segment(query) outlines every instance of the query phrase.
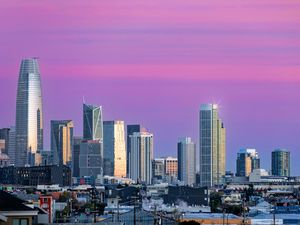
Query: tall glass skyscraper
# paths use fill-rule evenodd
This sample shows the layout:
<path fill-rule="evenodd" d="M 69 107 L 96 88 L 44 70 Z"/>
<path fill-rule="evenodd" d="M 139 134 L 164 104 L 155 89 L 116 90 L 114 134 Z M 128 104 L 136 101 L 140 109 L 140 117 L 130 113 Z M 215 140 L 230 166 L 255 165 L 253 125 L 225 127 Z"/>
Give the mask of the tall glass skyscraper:
<path fill-rule="evenodd" d="M 73 130 L 74 126 L 72 120 L 52 120 L 51 123 L 51 151 L 53 152 L 54 160 L 54 164 L 65 165 L 71 166 L 73 147 Z"/>
<path fill-rule="evenodd" d="M 272 175 L 277 176 L 290 176 L 290 152 L 285 149 L 277 149 L 272 152 Z"/>
<path fill-rule="evenodd" d="M 90 105 L 83 103 L 83 140 L 80 145 L 79 166 L 79 173 L 80 177 L 85 176 L 92 176 L 94 180 L 98 175 L 103 176 L 103 128 L 102 107 L 100 106 Z"/>
<path fill-rule="evenodd" d="M 102 111 L 102 107 L 93 105 L 83 104 L 83 139 L 88 140 L 98 140 L 102 142 L 103 140 L 103 126 Z"/>
<path fill-rule="evenodd" d="M 38 62 L 39 61 L 35 58 L 22 59 L 20 70 L 18 82 L 17 96 L 16 103 L 16 137 L 16 151 L 15 166 L 36 165 L 40 164 L 40 158 L 37 153 L 43 149 L 43 121 L 42 98 L 40 74 Z"/>
<path fill-rule="evenodd" d="M 206 186 L 210 187 L 214 185 L 220 185 L 222 182 L 222 178 L 225 174 L 226 140 L 226 134 L 224 126 L 222 121 L 219 117 L 218 109 L 218 105 L 214 104 L 203 104 L 200 108 L 200 121 L 199 125 L 200 135 L 199 141 L 200 147 L 200 186 Z"/>
<path fill-rule="evenodd" d="M 104 135 L 103 139 L 104 151 L 104 175 L 114 176 L 119 177 L 126 177 L 126 153 L 125 132 L 124 121 L 116 120 L 114 121 L 104 121 L 103 124 Z"/>
<path fill-rule="evenodd" d="M 196 180 L 196 145 L 192 140 L 190 137 L 183 137 L 185 138 L 180 138 L 180 139 L 177 145 L 178 157 L 178 180 L 182 181 L 185 185 L 191 185 L 195 184 Z"/>

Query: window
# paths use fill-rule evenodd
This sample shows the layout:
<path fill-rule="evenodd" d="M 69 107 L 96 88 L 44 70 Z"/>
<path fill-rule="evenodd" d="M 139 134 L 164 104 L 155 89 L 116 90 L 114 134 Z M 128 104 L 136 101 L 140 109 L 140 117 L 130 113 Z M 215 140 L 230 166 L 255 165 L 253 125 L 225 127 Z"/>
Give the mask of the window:
<path fill-rule="evenodd" d="M 24 218 L 21 218 L 17 219 L 13 219 L 13 224 L 11 225 L 28 225 L 29 223 L 28 219 Z"/>

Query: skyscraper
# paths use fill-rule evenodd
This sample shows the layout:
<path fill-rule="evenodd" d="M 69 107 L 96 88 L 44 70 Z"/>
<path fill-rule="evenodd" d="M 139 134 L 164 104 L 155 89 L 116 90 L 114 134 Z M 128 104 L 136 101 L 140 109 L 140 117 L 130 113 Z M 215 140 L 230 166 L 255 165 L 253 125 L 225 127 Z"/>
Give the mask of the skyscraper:
<path fill-rule="evenodd" d="M 16 103 L 16 151 L 15 166 L 23 166 L 27 164 L 38 165 L 40 159 L 37 153 L 43 149 L 43 120 L 42 99 L 41 84 L 39 67 L 37 58 L 22 59 L 20 70 L 18 82 L 17 96 Z"/>
<path fill-rule="evenodd" d="M 90 105 L 83 103 L 83 140 L 80 145 L 79 164 L 79 173 L 80 177 L 85 176 L 90 176 L 96 178 L 98 175 L 103 176 L 103 127 L 102 110 L 101 106 Z"/>
<path fill-rule="evenodd" d="M 254 149 L 240 149 L 240 150 L 237 155 L 236 168 L 236 176 L 249 176 L 251 172 L 255 169 L 259 169 L 260 167 L 260 159 L 259 159 L 257 151 Z"/>
<path fill-rule="evenodd" d="M 73 128 L 74 128 L 72 120 L 52 120 L 51 123 L 51 151 L 53 152 L 54 160 L 54 164 L 65 165 L 71 166 L 73 147 Z"/>
<path fill-rule="evenodd" d="M 145 131 L 146 133 L 146 129 L 141 127 L 141 125 L 137 124 L 133 125 L 127 125 L 127 146 L 126 157 L 127 161 L 126 165 L 127 164 L 126 168 L 127 172 L 127 176 L 129 177 L 129 156 L 131 148 L 130 135 L 131 135 L 135 132 L 140 132 Z"/>
<path fill-rule="evenodd" d="M 180 138 L 180 139 L 177 145 L 178 157 L 178 180 L 182 181 L 186 185 L 191 185 L 195 184 L 196 178 L 196 145 L 192 140 L 190 137 L 183 137 L 185 138 Z"/>
<path fill-rule="evenodd" d="M 222 120 L 219 118 L 218 105 L 214 104 L 203 104 L 200 108 L 200 121 L 199 125 L 200 135 L 199 141 L 200 147 L 200 186 L 209 186 L 218 185 L 222 183 L 222 178 L 225 174 L 226 140 L 226 134 L 224 126 Z"/>
<path fill-rule="evenodd" d="M 272 175 L 277 176 L 290 176 L 290 152 L 285 149 L 277 149 L 272 152 Z"/>
<path fill-rule="evenodd" d="M 79 177 L 80 172 L 79 171 L 79 162 L 80 150 L 80 146 L 82 141 L 82 137 L 74 137 L 73 140 L 73 148 L 72 159 L 73 175 L 71 176 L 75 177 Z"/>
<path fill-rule="evenodd" d="M 8 128 L 4 128 L 0 129 L 0 140 L 4 140 L 4 147 L 2 151 L 3 153 L 8 154 L 9 142 L 9 133 L 10 129 Z"/>
<path fill-rule="evenodd" d="M 86 140 L 98 140 L 103 143 L 103 125 L 102 112 L 102 108 L 101 106 L 89 105 L 84 103 L 83 106 L 83 139 Z"/>
<path fill-rule="evenodd" d="M 126 177 L 126 153 L 125 134 L 124 121 L 117 120 L 115 121 L 103 121 L 103 129 L 104 133 L 103 137 L 104 155 L 104 175 L 114 176 L 119 177 Z"/>
<path fill-rule="evenodd" d="M 152 134 L 148 132 L 135 132 L 129 136 L 130 145 L 129 162 L 129 177 L 134 180 L 138 182 L 142 182 L 147 184 L 151 184 L 152 178 L 152 171 L 153 149 L 153 134 Z"/>

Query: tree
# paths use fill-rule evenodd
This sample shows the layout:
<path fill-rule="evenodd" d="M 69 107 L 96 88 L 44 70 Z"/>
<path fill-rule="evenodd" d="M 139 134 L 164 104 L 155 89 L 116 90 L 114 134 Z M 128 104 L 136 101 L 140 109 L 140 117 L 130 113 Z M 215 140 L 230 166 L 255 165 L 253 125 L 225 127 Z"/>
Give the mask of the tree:
<path fill-rule="evenodd" d="M 210 194 L 210 203 L 211 211 L 212 213 L 219 212 L 218 208 L 220 208 L 222 204 L 222 199 L 221 194 L 217 192 L 214 192 Z"/>

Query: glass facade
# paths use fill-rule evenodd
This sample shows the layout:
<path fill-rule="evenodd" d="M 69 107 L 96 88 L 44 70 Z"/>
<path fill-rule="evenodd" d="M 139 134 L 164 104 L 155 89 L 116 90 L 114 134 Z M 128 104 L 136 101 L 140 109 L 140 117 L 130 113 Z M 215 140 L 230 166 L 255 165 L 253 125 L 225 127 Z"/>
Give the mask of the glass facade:
<path fill-rule="evenodd" d="M 42 98 L 40 75 L 38 60 L 35 58 L 31 58 L 22 60 L 19 74 L 17 94 L 16 105 L 16 151 L 15 166 L 23 166 L 28 164 L 33 165 L 39 165 L 39 159 L 36 153 L 40 152 L 43 148 L 43 121 Z"/>
<path fill-rule="evenodd" d="M 82 141 L 80 145 L 79 166 L 79 175 L 80 177 L 89 176 L 95 178 L 99 175 L 102 176 L 103 174 L 103 152 L 102 145 L 99 141 L 95 140 L 89 140 L 87 141 Z"/>
<path fill-rule="evenodd" d="M 71 166 L 73 147 L 73 128 L 74 128 L 72 120 L 52 120 L 51 123 L 51 151 L 53 152 L 54 158 L 54 164 L 67 165 Z"/>
<path fill-rule="evenodd" d="M 249 176 L 251 172 L 255 169 L 259 169 L 260 167 L 260 160 L 257 153 L 255 149 L 242 149 L 238 152 L 237 156 L 236 167 L 236 176 Z"/>
<path fill-rule="evenodd" d="M 199 124 L 200 136 L 199 140 L 200 146 L 200 186 L 209 186 L 218 185 L 222 183 L 222 178 L 225 174 L 226 154 L 226 131 L 223 124 L 221 119 L 219 118 L 218 109 L 218 105 L 214 104 L 203 104 L 200 108 L 200 120 Z"/>
<path fill-rule="evenodd" d="M 196 144 L 192 141 L 190 137 L 184 137 L 186 138 L 181 138 L 177 145 L 178 155 L 178 180 L 182 181 L 185 185 L 191 185 L 195 184 L 196 178 Z"/>
<path fill-rule="evenodd" d="M 98 140 L 102 142 L 103 140 L 103 125 L 102 112 L 102 108 L 101 106 L 97 106 L 85 104 L 83 104 L 83 138 L 86 140 Z"/>
<path fill-rule="evenodd" d="M 125 132 L 124 121 L 104 121 L 103 124 L 104 135 L 103 139 L 104 151 L 104 174 L 106 175 L 118 177 L 126 177 L 126 151 L 125 136 Z"/>
<path fill-rule="evenodd" d="M 284 149 L 276 149 L 276 150 L 272 152 L 272 175 L 277 176 L 290 176 L 290 152 Z"/>
<path fill-rule="evenodd" d="M 129 136 L 130 145 L 131 147 L 129 155 L 129 177 L 137 182 L 142 182 L 147 184 L 151 184 L 152 180 L 152 171 L 153 149 L 153 134 L 152 134 L 148 132 L 134 132 L 133 134 Z"/>
<path fill-rule="evenodd" d="M 73 140 L 73 147 L 72 160 L 73 176 L 74 177 L 79 177 L 79 161 L 80 149 L 80 145 L 82 141 L 82 137 L 74 137 Z"/>

